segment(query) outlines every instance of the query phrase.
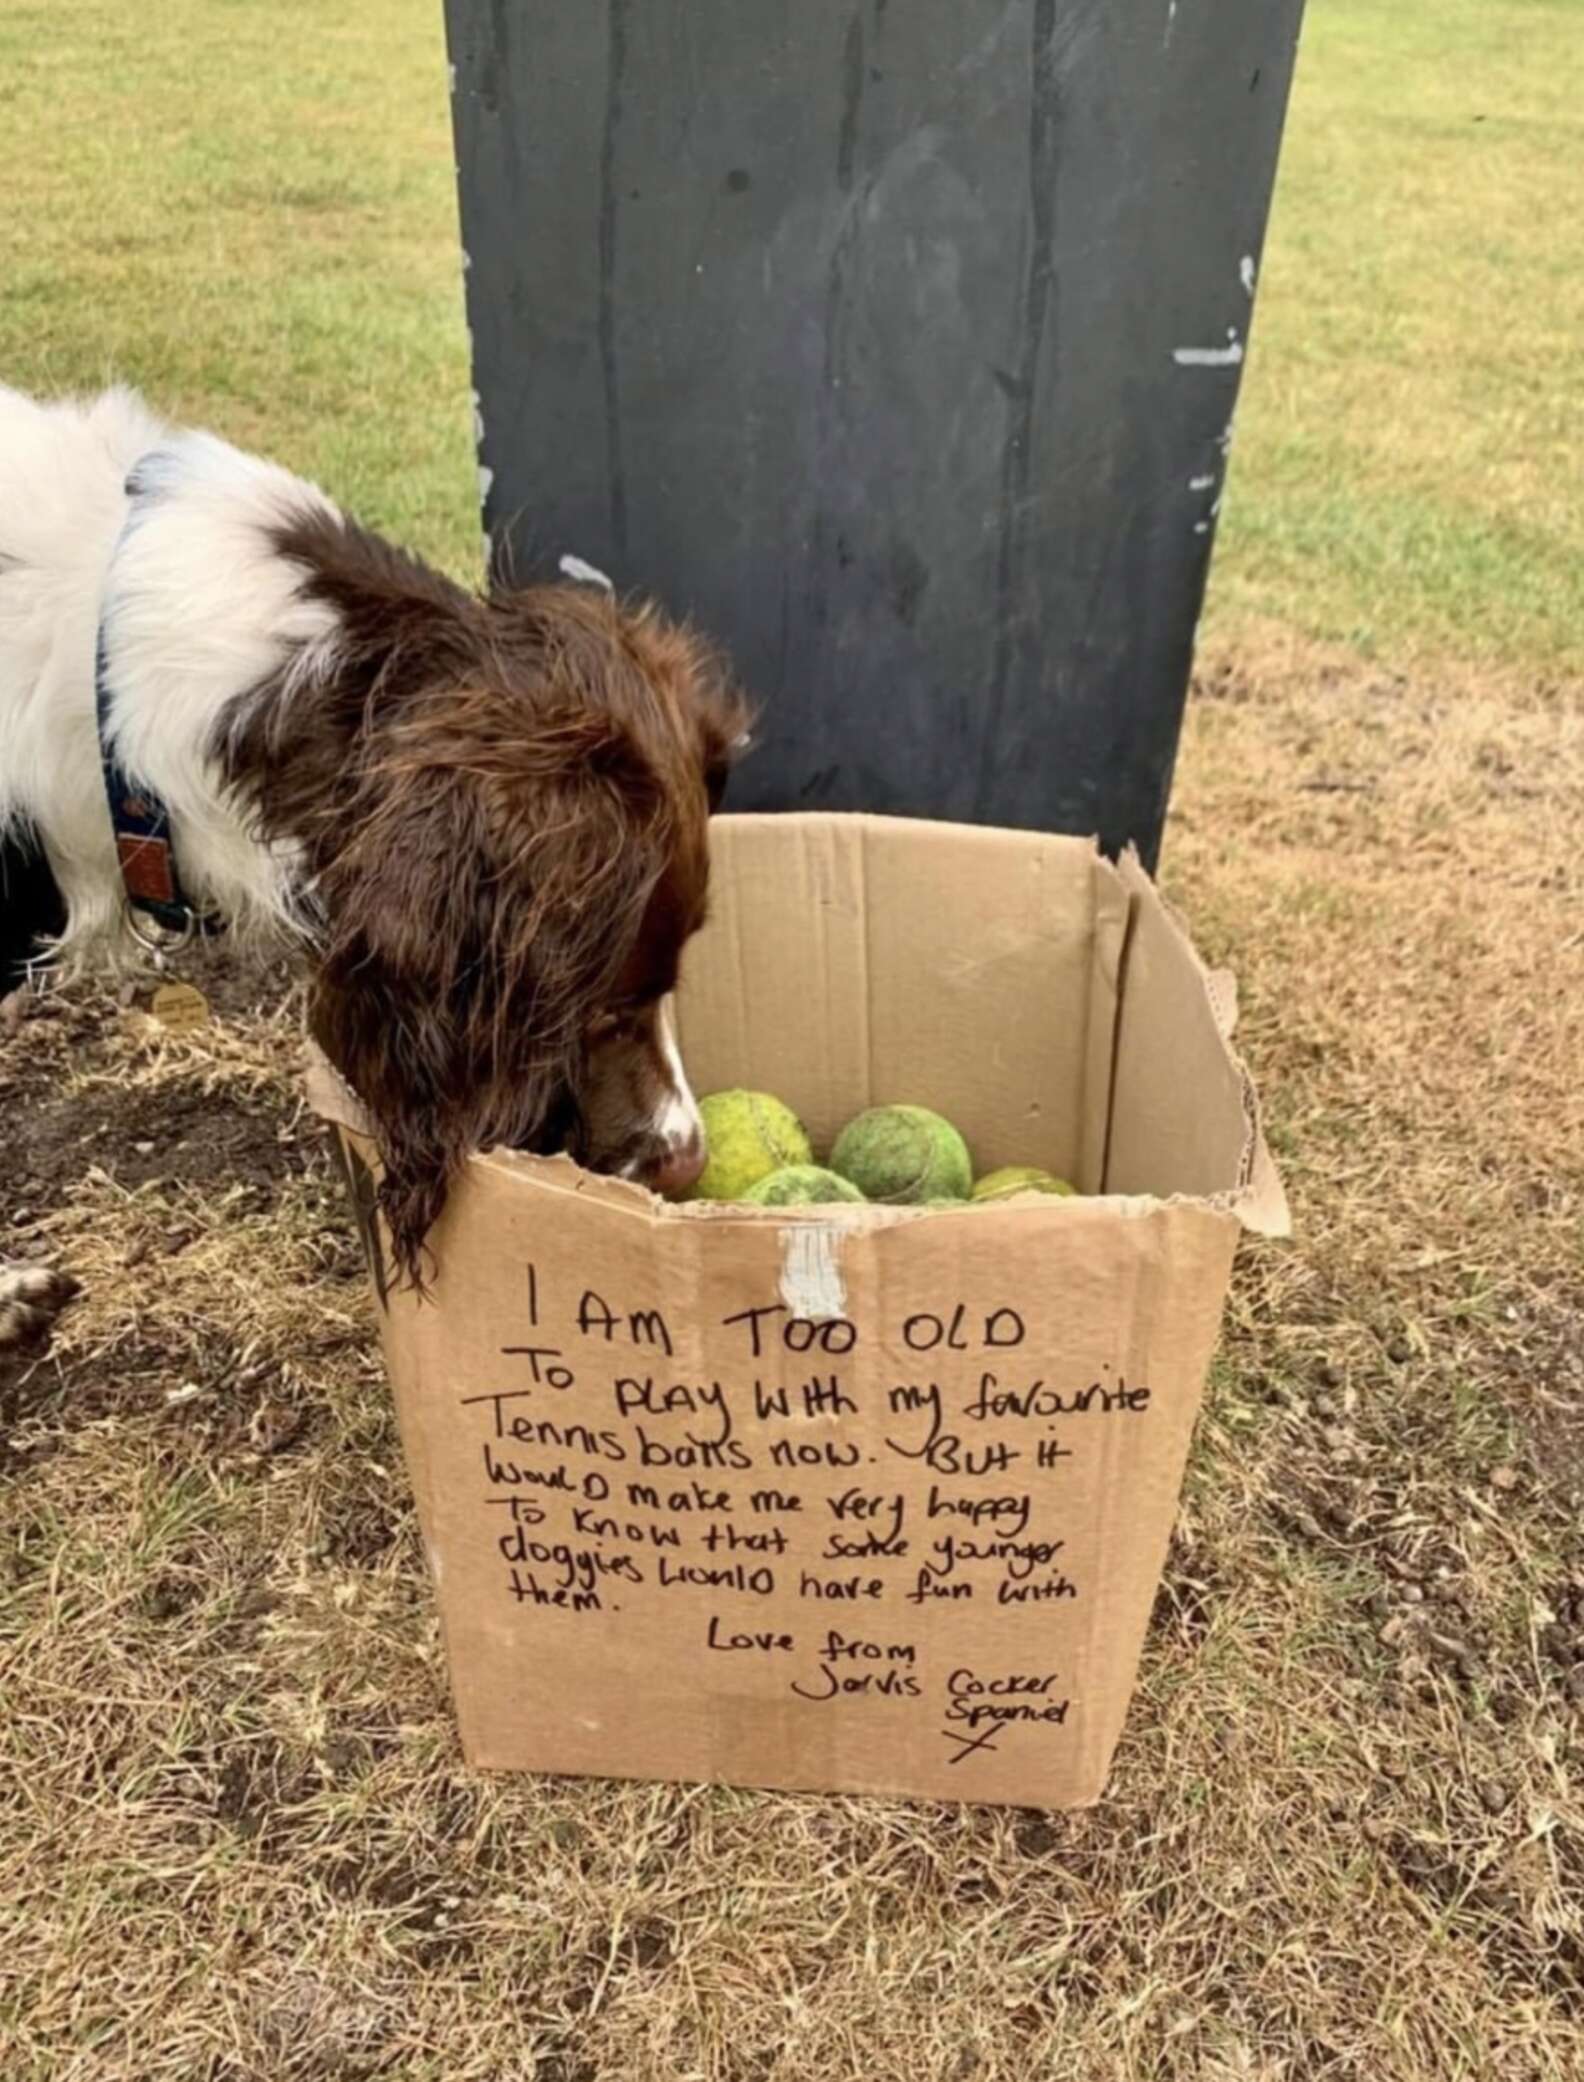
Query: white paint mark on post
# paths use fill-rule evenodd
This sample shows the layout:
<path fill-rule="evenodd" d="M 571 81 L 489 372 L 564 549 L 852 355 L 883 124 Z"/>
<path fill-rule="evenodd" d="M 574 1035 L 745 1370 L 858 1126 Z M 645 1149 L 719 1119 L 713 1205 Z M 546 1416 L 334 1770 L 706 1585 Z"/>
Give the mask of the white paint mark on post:
<path fill-rule="evenodd" d="M 1174 350 L 1173 359 L 1179 366 L 1212 368 L 1235 367 L 1241 364 L 1244 358 L 1244 347 L 1234 327 L 1228 327 L 1228 346 L 1220 348 L 1194 347 L 1180 347 Z"/>
<path fill-rule="evenodd" d="M 845 1229 L 835 1224 L 813 1221 L 782 1229 L 780 1233 L 783 1255 L 779 1292 L 790 1315 L 812 1322 L 825 1322 L 845 1315 L 845 1288 L 841 1270 L 840 1248 Z"/>
<path fill-rule="evenodd" d="M 1244 290 L 1250 298 L 1254 297 L 1257 279 L 1256 263 L 1252 255 L 1245 255 L 1242 259 L 1240 267 L 1240 277 Z"/>
<path fill-rule="evenodd" d="M 487 465 L 480 463 L 478 470 L 479 495 L 481 503 L 487 501 L 493 484 L 494 476 L 493 470 Z"/>
<path fill-rule="evenodd" d="M 576 555 L 568 554 L 560 558 L 558 567 L 563 575 L 574 582 L 594 585 L 613 595 L 615 590 L 613 582 L 604 572 Z"/>
<path fill-rule="evenodd" d="M 1189 489 L 1197 492 L 1210 489 L 1216 481 L 1213 475 L 1200 475 L 1189 480 Z"/>

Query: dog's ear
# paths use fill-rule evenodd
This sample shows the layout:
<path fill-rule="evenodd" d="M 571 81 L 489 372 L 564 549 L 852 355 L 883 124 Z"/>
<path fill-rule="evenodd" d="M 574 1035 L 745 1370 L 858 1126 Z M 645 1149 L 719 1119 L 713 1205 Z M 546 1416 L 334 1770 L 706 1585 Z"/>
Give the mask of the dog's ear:
<path fill-rule="evenodd" d="M 423 1246 L 458 1170 L 472 1151 L 494 1145 L 545 1146 L 562 1133 L 576 1109 L 589 1033 L 627 960 L 666 858 L 659 790 L 638 749 L 611 718 L 587 710 L 544 719 L 531 740 L 505 743 L 448 732 L 398 731 L 370 773 L 339 850 L 319 864 L 318 897 L 325 924 L 309 1009 L 315 1038 L 373 1116 L 382 1160 L 381 1206 L 403 1274 L 422 1286 Z"/>
<path fill-rule="evenodd" d="M 328 508 L 304 503 L 273 529 L 272 548 L 299 572 L 297 598 L 324 619 L 317 633 L 288 643 L 276 668 L 238 694 L 222 713 L 212 748 L 219 765 L 260 843 L 278 847 L 297 895 L 316 886 L 323 869 L 345 846 L 348 821 L 363 814 L 370 791 L 370 763 L 410 721 L 420 727 L 436 688 L 464 688 L 484 677 L 488 654 L 481 604 L 444 576 Z"/>
<path fill-rule="evenodd" d="M 230 708 L 218 747 L 228 778 L 252 812 L 256 835 L 289 864 L 281 877 L 315 943 L 311 1014 L 317 1040 L 373 1116 L 383 1160 L 382 1205 L 402 1272 L 420 1281 L 425 1238 L 466 1155 L 495 1143 L 540 1147 L 578 1106 L 591 1025 L 611 1006 L 663 874 L 687 885 L 686 926 L 696 923 L 706 871 L 704 780 L 730 712 L 705 695 L 716 673 L 701 644 L 650 610 L 631 612 L 583 587 L 550 586 L 479 600 L 334 514 L 301 516 L 275 546 L 303 571 L 302 597 L 330 611 L 328 625 Z"/>

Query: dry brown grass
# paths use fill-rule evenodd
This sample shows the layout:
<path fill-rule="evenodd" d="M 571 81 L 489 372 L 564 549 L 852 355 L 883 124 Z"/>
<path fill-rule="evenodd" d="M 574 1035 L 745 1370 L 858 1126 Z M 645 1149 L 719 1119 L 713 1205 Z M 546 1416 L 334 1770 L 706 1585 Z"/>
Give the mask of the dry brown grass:
<path fill-rule="evenodd" d="M 1271 641 L 1204 667 L 1166 875 L 1211 955 L 1243 973 L 1245 1043 L 1263 1081 L 1296 1204 L 1296 1242 L 1246 1251 L 1131 1723 L 1108 1802 L 1074 1817 L 595 1783 L 484 1780 L 462 1769 L 355 1248 L 317 1134 L 296 1105 L 291 1006 L 224 985 L 225 1019 L 193 1046 L 162 1041 L 105 997 L 45 1008 L 5 1041 L 9 1238 L 60 1253 L 88 1284 L 47 1361 L 0 1384 L 9 1437 L 3 1505 L 0 2067 L 10 2082 L 234 2082 L 387 2075 L 413 2082 L 959 2082 L 1028 2075 L 1092 2082 L 1421 2082 L 1427 2077 L 1574 2079 L 1584 2072 L 1584 1545 L 1584 929 L 1584 706 L 1575 692 L 1364 669 Z"/>

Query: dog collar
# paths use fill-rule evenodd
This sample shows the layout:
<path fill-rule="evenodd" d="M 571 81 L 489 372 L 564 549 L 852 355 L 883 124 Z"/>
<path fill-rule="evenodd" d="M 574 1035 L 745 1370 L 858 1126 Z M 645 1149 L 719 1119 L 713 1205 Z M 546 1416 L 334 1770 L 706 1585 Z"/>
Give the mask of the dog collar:
<path fill-rule="evenodd" d="M 130 779 L 114 752 L 111 734 L 106 621 L 102 614 L 97 633 L 95 667 L 95 702 L 98 743 L 106 796 L 116 843 L 119 866 L 134 936 L 156 956 L 167 948 L 169 941 L 147 938 L 138 931 L 138 919 L 147 919 L 181 946 L 196 935 L 211 935 L 222 929 L 220 920 L 190 903 L 181 883 L 172 842 L 169 810 L 154 792 Z M 128 479 L 128 492 L 135 498 L 136 471 Z"/>

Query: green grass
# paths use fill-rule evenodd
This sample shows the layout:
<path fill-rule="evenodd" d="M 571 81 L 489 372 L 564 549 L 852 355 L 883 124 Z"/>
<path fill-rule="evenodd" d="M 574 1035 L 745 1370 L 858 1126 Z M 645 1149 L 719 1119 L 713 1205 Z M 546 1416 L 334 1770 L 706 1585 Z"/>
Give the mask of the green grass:
<path fill-rule="evenodd" d="M 1584 389 L 1584 213 L 1574 206 L 1584 139 L 1578 92 L 1581 16 L 1571 0 L 1310 0 L 1265 266 L 1211 602 L 1212 623 L 1225 631 L 1252 612 L 1395 659 L 1424 650 L 1541 669 L 1584 665 L 1584 502 L 1577 497 L 1577 398 Z"/>
<path fill-rule="evenodd" d="M 137 383 L 171 416 L 206 423 L 319 479 L 357 512 L 460 570 L 478 563 L 478 528 L 441 0 L 167 0 L 137 9 L 78 0 L 31 6 L 11 0 L 0 13 L 0 185 L 6 196 L 4 294 L 0 298 L 0 376 L 28 390 L 93 387 L 113 375 Z"/>
<path fill-rule="evenodd" d="M 1567 208 L 1583 158 L 1577 0 L 1310 0 L 1209 613 L 1218 637 L 1268 619 L 1392 658 L 1441 654 L 1552 672 L 1584 661 L 1584 503 L 1576 495 L 1575 399 L 1584 391 L 1584 211 Z M 49 391 L 126 375 L 174 415 L 206 421 L 320 478 L 351 507 L 460 571 L 477 563 L 474 477 L 440 0 L 169 0 L 134 10 L 90 0 L 12 1 L 0 15 L 0 166 L 7 216 L 0 372 L 21 386 Z"/>

